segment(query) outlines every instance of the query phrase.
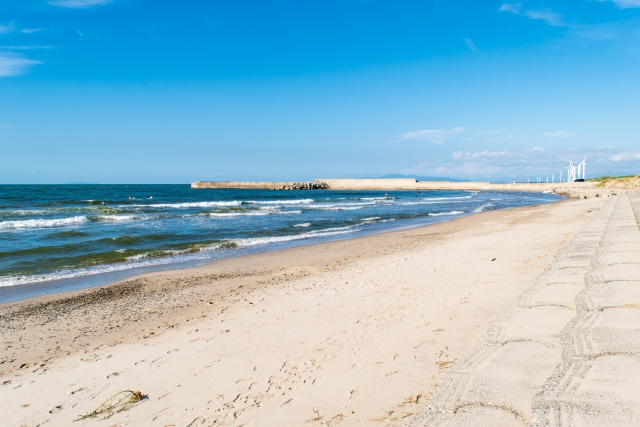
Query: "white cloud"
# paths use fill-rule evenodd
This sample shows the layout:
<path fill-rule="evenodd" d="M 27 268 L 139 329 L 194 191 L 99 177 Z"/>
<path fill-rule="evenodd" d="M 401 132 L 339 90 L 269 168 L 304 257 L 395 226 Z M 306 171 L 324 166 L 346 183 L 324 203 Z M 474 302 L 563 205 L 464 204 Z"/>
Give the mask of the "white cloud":
<path fill-rule="evenodd" d="M 31 66 L 42 63 L 41 62 L 22 57 L 23 56 L 9 54 L 0 52 L 0 77 L 4 77 L 20 75 L 26 73 Z"/>
<path fill-rule="evenodd" d="M 609 159 L 615 162 L 625 161 L 636 160 L 640 159 L 640 152 L 629 152 L 625 153 L 621 153 L 614 155 L 610 155 Z"/>
<path fill-rule="evenodd" d="M 640 8 L 640 0 L 599 0 L 602 1 L 612 1 L 617 7 L 621 9 L 630 8 Z"/>
<path fill-rule="evenodd" d="M 37 45 L 20 45 L 16 46 L 10 45 L 2 45 L 1 44 L 0 49 L 11 50 L 27 50 L 48 49 L 53 49 L 53 46 Z"/>
<path fill-rule="evenodd" d="M 95 6 L 102 6 L 108 4 L 113 0 L 55 0 L 49 2 L 49 4 L 61 7 L 70 8 L 89 8 Z"/>
<path fill-rule="evenodd" d="M 533 151 L 544 152 L 545 150 L 545 148 L 541 147 L 535 147 L 534 146 Z"/>
<path fill-rule="evenodd" d="M 548 9 L 544 10 L 530 10 L 525 12 L 525 16 L 526 16 L 532 19 L 541 20 L 546 21 L 549 25 L 554 26 L 566 26 L 566 24 L 562 22 L 560 15 Z"/>
<path fill-rule="evenodd" d="M 28 34 L 30 34 L 42 31 L 44 30 L 41 28 L 25 28 L 21 30 L 21 33 Z"/>
<path fill-rule="evenodd" d="M 549 9 L 539 10 L 523 10 L 522 3 L 508 4 L 510 3 L 503 3 L 498 10 L 500 12 L 507 12 L 518 15 L 527 17 L 536 20 L 541 20 L 552 26 L 568 26 L 562 20 L 561 15 Z"/>
<path fill-rule="evenodd" d="M 546 132 L 541 135 L 551 138 L 570 138 L 575 137 L 575 134 L 569 131 L 565 130 L 557 130 L 559 131 Z"/>
<path fill-rule="evenodd" d="M 462 132 L 466 129 L 463 127 L 457 127 L 449 130 L 440 129 L 409 131 L 396 136 L 398 138 L 404 140 L 412 140 L 410 139 L 424 140 L 436 144 L 440 144 L 444 143 L 449 135 Z"/>
<path fill-rule="evenodd" d="M 613 146 L 609 145 L 604 145 L 596 147 L 596 149 L 610 149 L 614 148 Z"/>
<path fill-rule="evenodd" d="M 12 22 L 7 25 L 0 25 L 0 34 L 4 34 L 12 32 L 14 29 L 15 28 L 13 23 Z"/>
<path fill-rule="evenodd" d="M 410 174 L 427 176 L 431 175 L 446 176 L 467 179 L 473 178 L 480 180 L 522 180 L 526 183 L 528 178 L 535 182 L 537 177 L 543 177 L 543 181 L 548 177 L 557 180 L 561 171 L 566 175 L 566 169 L 568 162 L 564 159 L 581 160 L 587 156 L 587 170 L 600 174 L 604 173 L 611 174 L 627 173 L 629 169 L 640 162 L 640 151 L 636 148 L 626 152 L 621 151 L 595 150 L 586 151 L 579 148 L 566 148 L 548 147 L 544 150 L 534 149 L 513 149 L 513 151 L 492 151 L 489 145 L 487 150 L 479 151 L 453 151 L 449 157 L 435 158 L 431 155 L 422 159 L 416 157 L 400 172 L 406 175 Z"/>
<path fill-rule="evenodd" d="M 479 51 L 475 44 L 471 39 L 467 38 L 463 38 L 463 40 L 467 46 L 470 50 L 471 51 L 475 53 L 479 52 Z"/>
<path fill-rule="evenodd" d="M 494 157 L 509 156 L 515 153 L 505 151 L 497 152 L 492 152 L 485 150 L 481 152 L 473 152 L 473 153 L 469 151 L 465 152 L 461 151 L 457 151 L 452 153 L 452 158 L 457 160 L 462 159 L 474 159 L 484 157 Z"/>
<path fill-rule="evenodd" d="M 516 14 L 520 14 L 521 12 L 522 3 L 511 4 L 507 3 L 503 3 L 498 10 L 498 11 L 505 12 L 510 12 Z"/>

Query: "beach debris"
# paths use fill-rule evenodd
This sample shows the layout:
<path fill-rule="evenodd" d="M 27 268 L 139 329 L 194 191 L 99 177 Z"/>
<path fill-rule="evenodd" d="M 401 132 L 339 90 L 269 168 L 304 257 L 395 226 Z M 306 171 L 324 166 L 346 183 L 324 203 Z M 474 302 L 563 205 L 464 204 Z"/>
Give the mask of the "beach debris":
<path fill-rule="evenodd" d="M 494 262 L 492 261 L 496 261 L 496 258 L 493 258 L 491 261 Z"/>
<path fill-rule="evenodd" d="M 49 411 L 50 414 L 53 414 L 59 412 L 64 409 L 65 409 L 66 406 L 64 405 L 58 405 Z"/>
<path fill-rule="evenodd" d="M 123 390 L 115 393 L 105 401 L 94 411 L 75 420 L 78 421 L 90 418 L 96 418 L 101 415 L 105 419 L 109 418 L 117 413 L 130 409 L 135 404 L 148 398 L 139 391 L 127 390 Z"/>

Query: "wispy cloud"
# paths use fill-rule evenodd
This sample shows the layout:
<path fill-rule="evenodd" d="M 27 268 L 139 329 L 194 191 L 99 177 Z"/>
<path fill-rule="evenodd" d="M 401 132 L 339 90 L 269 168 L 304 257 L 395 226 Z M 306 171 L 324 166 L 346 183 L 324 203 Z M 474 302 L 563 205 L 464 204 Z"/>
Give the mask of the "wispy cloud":
<path fill-rule="evenodd" d="M 462 132 L 466 129 L 463 127 L 457 127 L 448 130 L 442 129 L 429 129 L 413 131 L 410 131 L 397 135 L 397 138 L 404 140 L 424 140 L 436 144 L 440 144 L 444 143 L 449 135 Z"/>
<path fill-rule="evenodd" d="M 614 3 L 617 7 L 621 9 L 632 8 L 640 8 L 640 0 L 598 0 L 601 1 L 610 1 Z"/>
<path fill-rule="evenodd" d="M 60 7 L 69 8 L 88 8 L 96 6 L 102 6 L 112 2 L 112 0 L 54 0 L 49 2 L 49 4 Z"/>
<path fill-rule="evenodd" d="M 20 75 L 26 73 L 31 66 L 36 65 L 41 63 L 41 62 L 23 57 L 24 56 L 5 53 L 0 52 L 0 77 L 4 77 Z"/>
<path fill-rule="evenodd" d="M 636 160 L 640 159 L 640 152 L 627 152 L 625 153 L 621 153 L 613 155 L 612 155 L 608 158 L 612 161 L 617 162 L 625 161 Z"/>
<path fill-rule="evenodd" d="M 5 34 L 14 31 L 15 27 L 12 21 L 8 24 L 6 25 L 0 25 L 0 34 Z"/>
<path fill-rule="evenodd" d="M 55 48 L 53 46 L 41 45 L 1 45 L 0 49 L 9 50 L 30 50 L 47 49 L 51 49 Z"/>
<path fill-rule="evenodd" d="M 510 156 L 515 154 L 513 152 L 501 151 L 500 152 L 494 151 L 484 150 L 479 152 L 473 152 L 469 151 L 465 152 L 461 151 L 457 151 L 452 153 L 452 158 L 457 160 L 464 159 L 475 159 L 485 157 L 493 157 Z"/>
<path fill-rule="evenodd" d="M 565 130 L 557 130 L 559 131 L 546 132 L 542 134 L 543 136 L 551 138 L 570 138 L 575 137 L 575 134 L 569 131 Z"/>
<path fill-rule="evenodd" d="M 587 156 L 588 169 L 598 174 L 608 171 L 614 172 L 618 171 L 623 172 L 637 164 L 640 159 L 640 151 L 585 150 L 575 147 L 566 149 L 554 147 L 543 149 L 539 147 L 511 151 L 491 150 L 488 145 L 487 149 L 476 151 L 453 151 L 450 156 L 438 159 L 431 158 L 422 160 L 416 159 L 408 164 L 401 172 L 406 175 L 437 175 L 442 176 L 490 179 L 521 180 L 526 181 L 530 178 L 534 183 L 536 178 L 542 176 L 544 181 L 548 175 L 550 182 L 553 177 L 557 181 L 561 170 L 565 175 L 568 162 L 564 159 L 581 160 Z"/>
<path fill-rule="evenodd" d="M 503 3 L 498 10 L 500 12 L 507 12 L 518 15 L 527 17 L 536 20 L 541 20 L 552 26 L 569 26 L 563 22 L 560 14 L 554 12 L 550 9 L 537 10 L 533 9 L 524 10 L 521 3 L 517 3 L 513 4 L 509 3 Z"/>
<path fill-rule="evenodd" d="M 469 38 L 463 38 L 463 40 L 469 49 L 471 51 L 475 53 L 479 52 L 479 51 L 474 42 Z"/>
<path fill-rule="evenodd" d="M 28 34 L 30 34 L 43 31 L 43 29 L 41 28 L 25 28 L 21 30 L 21 33 Z"/>
<path fill-rule="evenodd" d="M 479 135 L 499 135 L 504 133 L 506 131 L 503 129 L 496 129 L 494 130 L 478 132 Z"/>

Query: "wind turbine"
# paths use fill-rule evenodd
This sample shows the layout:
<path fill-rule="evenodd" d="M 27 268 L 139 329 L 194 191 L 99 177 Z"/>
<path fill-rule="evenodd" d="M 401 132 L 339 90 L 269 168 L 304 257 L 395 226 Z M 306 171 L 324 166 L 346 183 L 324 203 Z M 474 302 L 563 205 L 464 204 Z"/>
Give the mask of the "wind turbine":
<path fill-rule="evenodd" d="M 589 156 L 585 156 L 585 158 L 579 164 L 580 169 L 581 167 L 582 176 L 581 178 L 584 179 L 586 178 L 586 158 Z M 580 178 L 580 176 L 578 177 Z"/>

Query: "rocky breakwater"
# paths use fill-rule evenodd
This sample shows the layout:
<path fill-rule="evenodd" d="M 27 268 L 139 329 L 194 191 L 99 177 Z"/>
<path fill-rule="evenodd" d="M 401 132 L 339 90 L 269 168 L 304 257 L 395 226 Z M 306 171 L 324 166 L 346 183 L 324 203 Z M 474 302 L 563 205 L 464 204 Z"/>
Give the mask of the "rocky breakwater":
<path fill-rule="evenodd" d="M 326 190 L 330 189 L 329 185 L 324 182 L 297 182 L 293 183 L 279 187 L 274 187 L 273 190 Z"/>

